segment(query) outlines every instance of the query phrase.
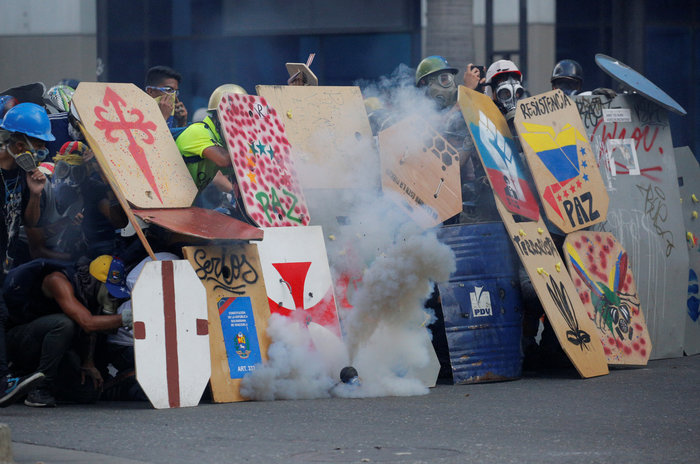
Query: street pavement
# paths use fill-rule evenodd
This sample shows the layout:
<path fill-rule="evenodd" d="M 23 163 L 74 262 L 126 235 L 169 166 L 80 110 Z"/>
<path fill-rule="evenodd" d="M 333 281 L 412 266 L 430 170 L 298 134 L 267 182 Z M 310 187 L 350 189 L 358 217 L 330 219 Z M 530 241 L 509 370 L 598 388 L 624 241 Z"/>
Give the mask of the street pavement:
<path fill-rule="evenodd" d="M 516 381 L 467 385 L 439 385 L 424 396 L 357 399 L 330 399 L 222 404 L 203 404 L 194 408 L 155 410 L 145 403 L 101 403 L 85 406 L 63 405 L 53 409 L 35 409 L 19 404 L 0 410 L 0 422 L 10 424 L 15 460 L 18 464 L 246 463 L 463 463 L 700 463 L 700 356 L 651 361 L 646 368 L 612 370 L 608 376 L 583 380 L 572 369 L 530 373 Z"/>

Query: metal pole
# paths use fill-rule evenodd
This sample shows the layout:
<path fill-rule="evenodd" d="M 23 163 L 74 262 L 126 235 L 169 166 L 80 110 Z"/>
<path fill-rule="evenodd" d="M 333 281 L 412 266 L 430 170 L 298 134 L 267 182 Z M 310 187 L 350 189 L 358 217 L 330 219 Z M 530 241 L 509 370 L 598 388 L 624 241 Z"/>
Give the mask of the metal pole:
<path fill-rule="evenodd" d="M 485 39 L 486 55 L 485 53 L 486 62 L 483 64 L 488 68 L 493 61 L 493 55 L 494 51 L 493 44 L 493 0 L 485 0 Z"/>
<path fill-rule="evenodd" d="M 526 82 L 528 75 L 528 34 L 527 11 L 527 0 L 519 0 L 519 48 L 520 70 Z"/>

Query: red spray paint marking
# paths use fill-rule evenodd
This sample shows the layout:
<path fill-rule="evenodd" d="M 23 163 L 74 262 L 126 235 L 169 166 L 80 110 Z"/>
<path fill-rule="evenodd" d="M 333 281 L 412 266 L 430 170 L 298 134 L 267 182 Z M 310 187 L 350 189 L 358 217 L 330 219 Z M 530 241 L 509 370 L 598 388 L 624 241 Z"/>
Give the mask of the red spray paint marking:
<path fill-rule="evenodd" d="M 662 181 L 658 178 L 647 173 L 651 171 L 655 171 L 662 172 L 663 168 L 660 166 L 653 166 L 655 167 L 644 168 L 640 169 L 640 174 L 645 177 L 656 182 Z M 619 174 L 625 174 L 625 175 L 629 174 L 629 170 L 626 169 L 626 166 L 616 161 L 616 173 Z"/>
<path fill-rule="evenodd" d="M 174 274 L 172 261 L 162 261 L 163 300 L 164 316 L 165 349 L 166 355 L 166 374 L 168 389 L 168 398 L 170 407 L 180 407 L 179 366 L 177 347 L 177 318 L 175 302 Z"/>
<path fill-rule="evenodd" d="M 103 100 L 104 107 L 94 107 L 94 113 L 98 119 L 94 126 L 103 131 L 107 141 L 111 143 L 119 142 L 119 138 L 111 134 L 116 131 L 123 131 L 129 143 L 128 149 L 161 203 L 163 203 L 160 193 L 143 148 L 137 142 L 132 131 L 139 131 L 145 134 L 144 143 L 150 145 L 154 143 L 155 139 L 153 133 L 156 129 L 156 124 L 152 121 L 144 122 L 144 116 L 142 112 L 134 107 L 126 112 L 136 117 L 136 121 L 127 121 L 121 107 L 126 107 L 126 102 L 114 91 L 108 85 Z M 106 107 L 111 105 L 113 107 L 118 119 L 117 121 L 108 121 L 104 116 L 108 111 Z"/>
<path fill-rule="evenodd" d="M 636 141 L 635 147 L 638 151 L 641 144 L 644 151 L 649 152 L 653 147 L 659 131 L 659 127 L 654 127 L 654 131 L 650 141 L 649 138 L 648 140 L 651 126 L 644 126 L 643 128 L 635 127 L 630 137 Z M 626 138 L 627 128 L 621 128 L 618 134 L 618 123 L 613 123 L 612 131 L 608 130 L 607 126 L 603 124 L 604 120 L 602 118 L 594 128 L 590 140 L 593 141 L 595 136 L 602 125 L 602 136 L 601 138 L 603 143 L 610 139 L 622 139 Z"/>
<path fill-rule="evenodd" d="M 311 262 L 298 262 L 296 263 L 273 263 L 272 265 L 280 274 L 284 283 L 287 284 L 293 298 L 296 311 L 303 311 L 306 317 L 304 321 L 306 323 L 313 321 L 327 328 L 331 329 L 338 335 L 340 335 L 340 331 L 332 288 L 329 288 L 324 296 L 315 306 L 308 308 L 304 308 L 304 294 L 305 282 Z M 295 311 L 284 307 L 280 304 L 268 298 L 271 312 L 281 314 L 288 317 L 293 317 Z"/>

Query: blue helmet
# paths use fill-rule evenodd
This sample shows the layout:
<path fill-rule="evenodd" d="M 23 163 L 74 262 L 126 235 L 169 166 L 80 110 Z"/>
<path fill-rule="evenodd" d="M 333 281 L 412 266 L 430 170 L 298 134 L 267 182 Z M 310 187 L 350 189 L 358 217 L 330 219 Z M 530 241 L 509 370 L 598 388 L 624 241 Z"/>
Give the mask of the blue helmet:
<path fill-rule="evenodd" d="M 25 102 L 17 105 L 8 110 L 0 124 L 0 128 L 4 129 L 10 132 L 16 132 L 45 141 L 54 141 L 55 139 L 51 132 L 51 125 L 46 111 L 39 105 Z"/>

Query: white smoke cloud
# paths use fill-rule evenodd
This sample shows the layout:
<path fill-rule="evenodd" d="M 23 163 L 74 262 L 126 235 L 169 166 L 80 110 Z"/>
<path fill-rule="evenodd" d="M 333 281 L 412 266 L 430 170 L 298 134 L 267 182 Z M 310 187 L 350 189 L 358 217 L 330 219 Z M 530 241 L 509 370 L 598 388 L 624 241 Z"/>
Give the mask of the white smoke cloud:
<path fill-rule="evenodd" d="M 310 399 L 328 397 L 335 382 L 328 373 L 326 364 L 313 342 L 308 329 L 301 323 L 274 313 L 268 321 L 268 333 L 272 341 L 268 349 L 268 362 L 256 366 L 256 370 L 246 375 L 241 382 L 240 391 L 243 396 L 257 400 L 294 399 Z"/>
<path fill-rule="evenodd" d="M 341 295 L 336 288 L 336 298 L 344 334 L 344 345 L 318 328 L 275 315 L 269 320 L 268 331 L 272 341 L 268 351 L 269 360 L 243 379 L 240 392 L 248 398 L 261 400 L 319 398 L 331 396 L 349 397 L 394 396 L 426 394 L 428 390 L 420 376 L 433 355 L 426 327 L 433 316 L 425 313 L 424 304 L 432 291 L 432 282 L 446 281 L 455 268 L 455 257 L 450 248 L 438 241 L 434 231 L 424 231 L 413 222 L 393 200 L 379 191 L 379 172 L 370 166 L 378 165 L 375 150 L 359 152 L 355 171 L 333 173 L 339 181 L 350 178 L 356 188 L 321 192 L 322 200 L 311 211 L 313 224 L 323 224 L 329 261 L 334 279 L 344 275 L 362 279 L 348 296 L 353 309 L 341 310 Z M 390 76 L 363 88 L 363 95 L 380 97 L 396 121 L 416 111 L 429 121 L 437 115 L 435 105 L 413 86 L 413 72 L 403 65 Z M 359 371 L 360 386 L 339 383 L 339 371 L 350 363 Z M 314 192 L 305 192 L 308 201 L 313 204 Z M 358 162 L 374 156 L 376 163 Z"/>

